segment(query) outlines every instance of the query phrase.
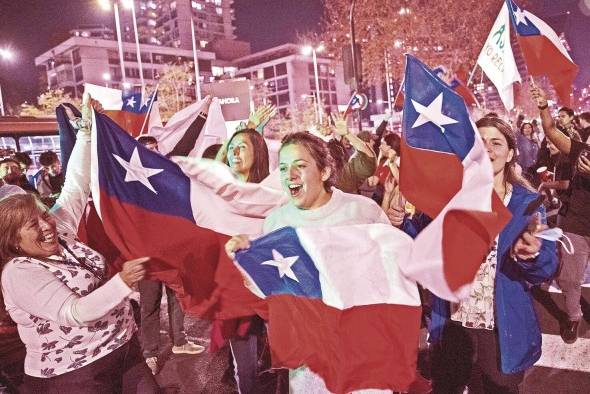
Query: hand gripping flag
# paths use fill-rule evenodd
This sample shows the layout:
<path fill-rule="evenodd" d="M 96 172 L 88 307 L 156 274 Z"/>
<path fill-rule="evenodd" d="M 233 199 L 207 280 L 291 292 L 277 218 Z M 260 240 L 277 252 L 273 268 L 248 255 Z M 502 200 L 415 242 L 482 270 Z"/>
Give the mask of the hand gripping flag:
<path fill-rule="evenodd" d="M 404 112 L 402 128 L 400 175 L 400 191 L 418 209 L 435 220 L 415 238 L 422 247 L 414 247 L 410 265 L 402 267 L 405 274 L 416 280 L 440 297 L 452 300 L 468 295 L 469 287 L 493 240 L 509 220 L 510 215 L 493 190 L 493 171 L 486 151 L 462 99 L 445 83 L 433 74 L 427 67 L 414 57 L 407 55 L 406 59 Z"/>
<path fill-rule="evenodd" d="M 513 25 L 516 31 L 519 44 L 525 60 L 529 74 L 533 76 L 539 76 L 544 75 L 548 77 L 562 102 L 567 105 L 571 104 L 571 98 L 572 86 L 578 72 L 578 66 L 574 63 L 560 39 L 553 29 L 542 20 L 533 14 L 520 8 L 511 0 L 507 0 Z"/>
<path fill-rule="evenodd" d="M 85 93 L 89 93 L 93 99 L 98 100 L 101 104 L 106 114 L 120 126 L 124 130 L 135 137 L 148 131 L 150 127 L 157 126 L 161 126 L 161 122 L 158 108 L 157 95 L 157 90 L 150 95 L 144 103 L 141 93 L 124 93 L 120 90 L 89 84 L 85 85 Z"/>
<path fill-rule="evenodd" d="M 269 337 L 274 367 L 296 368 L 304 365 L 322 377 L 328 390 L 335 393 L 344 393 L 367 388 L 406 391 L 413 380 L 415 372 L 421 311 L 420 300 L 416 284 L 401 273 L 400 264 L 409 258 L 413 242 L 409 236 L 392 226 L 384 224 L 311 228 L 282 228 L 252 242 L 250 249 L 236 252 L 236 259 L 253 292 L 266 300 L 268 311 Z M 302 387 L 292 380 L 291 387 L 294 392 L 310 392 L 311 387 Z M 316 384 L 313 392 L 320 392 Z"/>
<path fill-rule="evenodd" d="M 514 106 L 514 94 L 513 83 L 522 81 L 517 68 L 510 42 L 510 15 L 507 4 L 504 3 L 478 58 L 477 62 L 485 73 L 495 86 L 506 109 L 511 110 Z"/>
<path fill-rule="evenodd" d="M 126 260 L 146 255 L 152 257 L 147 267 L 150 277 L 160 280 L 175 291 L 185 311 L 202 316 L 215 317 L 253 315 L 251 306 L 259 301 L 243 287 L 241 276 L 225 254 L 223 246 L 229 235 L 240 233 L 260 235 L 263 218 L 266 212 L 284 201 L 283 194 L 259 185 L 238 183 L 221 163 L 211 162 L 202 164 L 185 161 L 181 165 L 192 173 L 188 177 L 180 166 L 165 157 L 142 146 L 107 116 L 95 113 L 93 122 L 91 172 L 91 188 L 96 207 L 107 234 Z M 209 181 L 220 187 L 219 195 L 203 182 Z M 217 297 L 223 288 L 229 288 L 224 300 Z M 236 302 L 224 301 L 228 297 Z"/>

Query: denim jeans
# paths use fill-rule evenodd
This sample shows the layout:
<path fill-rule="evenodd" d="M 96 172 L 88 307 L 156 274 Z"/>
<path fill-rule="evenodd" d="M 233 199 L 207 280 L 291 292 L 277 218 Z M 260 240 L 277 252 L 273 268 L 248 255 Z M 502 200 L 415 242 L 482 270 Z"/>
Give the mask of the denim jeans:
<path fill-rule="evenodd" d="M 139 283 L 140 298 L 141 322 L 140 330 L 142 335 L 143 353 L 145 358 L 153 357 L 157 357 L 159 352 L 160 332 L 160 309 L 162 294 L 162 282 L 156 281 L 144 280 Z M 181 346 L 187 343 L 184 328 L 184 314 L 172 290 L 165 286 L 168 302 L 169 334 L 174 346 Z"/>
<path fill-rule="evenodd" d="M 557 281 L 562 290 L 565 300 L 565 311 L 570 321 L 579 321 L 582 317 L 582 312 L 580 303 L 581 293 L 581 287 L 583 283 L 586 269 L 590 260 L 590 237 L 567 232 L 563 233 L 570 239 L 574 248 L 574 253 L 571 255 L 566 253 L 562 246 L 560 249 L 561 267 Z"/>
<path fill-rule="evenodd" d="M 498 346 L 496 330 L 475 329 L 462 327 L 459 323 L 448 321 L 445 326 L 440 343 L 433 344 L 431 348 L 432 354 L 432 376 L 434 393 L 441 394 L 463 394 L 465 386 L 469 386 L 469 393 L 480 394 L 517 394 L 519 390 L 518 386 L 524 378 L 524 373 L 506 374 L 502 372 L 499 365 L 500 357 Z"/>

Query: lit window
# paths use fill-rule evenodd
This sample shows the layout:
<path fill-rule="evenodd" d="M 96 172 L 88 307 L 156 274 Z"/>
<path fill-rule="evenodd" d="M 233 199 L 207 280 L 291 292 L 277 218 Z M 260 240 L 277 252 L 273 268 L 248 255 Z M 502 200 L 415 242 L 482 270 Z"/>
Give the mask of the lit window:
<path fill-rule="evenodd" d="M 197 1 L 193 1 L 191 2 L 192 8 L 194 8 L 198 10 L 202 10 L 202 4 L 195 2 Z"/>
<path fill-rule="evenodd" d="M 217 15 L 222 15 L 223 11 L 221 7 L 216 7 L 216 11 Z"/>
<path fill-rule="evenodd" d="M 174 1 L 170 3 L 170 8 L 171 10 L 175 10 L 176 8 L 176 1 Z"/>
<path fill-rule="evenodd" d="M 220 76 L 224 74 L 224 72 L 223 67 L 216 66 L 212 66 L 212 72 L 213 76 Z"/>
<path fill-rule="evenodd" d="M 205 48 L 207 46 L 208 42 L 209 41 L 201 40 L 199 42 L 201 48 Z"/>

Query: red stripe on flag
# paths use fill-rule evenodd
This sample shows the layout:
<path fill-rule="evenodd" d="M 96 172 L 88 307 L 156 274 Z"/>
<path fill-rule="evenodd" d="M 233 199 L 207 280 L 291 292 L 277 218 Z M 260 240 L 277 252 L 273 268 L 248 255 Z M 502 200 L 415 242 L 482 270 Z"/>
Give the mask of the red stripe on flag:
<path fill-rule="evenodd" d="M 142 127 L 145 123 L 144 129 L 148 128 L 146 119 L 147 113 L 135 113 L 126 111 L 118 110 L 108 110 L 103 112 L 121 127 L 121 128 L 134 137 L 140 136 Z"/>
<path fill-rule="evenodd" d="M 342 310 L 327 306 L 321 300 L 285 295 L 267 297 L 269 312 L 269 338 L 272 355 L 273 367 L 295 368 L 305 365 L 323 378 L 328 389 L 336 394 L 345 393 L 364 388 L 391 389 L 395 391 L 406 391 L 414 379 L 416 367 L 421 311 L 419 306 L 381 304 L 354 307 Z"/>
<path fill-rule="evenodd" d="M 153 257 L 146 266 L 150 278 L 162 281 L 175 292 L 185 312 L 208 318 L 218 317 L 223 318 L 252 315 L 255 306 L 260 306 L 262 301 L 244 287 L 241 275 L 230 259 L 226 256 L 223 246 L 228 237 L 200 227 L 185 219 L 147 211 L 135 205 L 122 202 L 101 192 L 100 200 L 105 232 L 126 259 L 148 256 Z M 139 227 L 143 231 L 134 231 Z"/>
<path fill-rule="evenodd" d="M 490 247 L 496 236 L 510 220 L 512 215 L 499 199 L 496 192 L 492 192 L 492 212 L 478 212 L 462 210 L 452 210 L 445 215 L 443 223 L 443 270 L 446 282 L 451 290 L 455 291 L 473 281 L 482 262 L 489 252 Z"/>
<path fill-rule="evenodd" d="M 461 188 L 463 176 L 463 166 L 456 155 L 414 148 L 407 144 L 404 137 L 401 141 L 400 189 L 403 195 L 415 206 L 432 218 L 436 217 Z"/>
<path fill-rule="evenodd" d="M 578 73 L 578 66 L 572 62 L 553 44 L 549 38 L 542 36 L 519 36 L 518 41 L 527 65 L 528 72 L 533 76 L 538 76 L 545 75 L 549 78 L 559 97 L 563 104 L 571 105 L 571 96 L 573 83 Z"/>

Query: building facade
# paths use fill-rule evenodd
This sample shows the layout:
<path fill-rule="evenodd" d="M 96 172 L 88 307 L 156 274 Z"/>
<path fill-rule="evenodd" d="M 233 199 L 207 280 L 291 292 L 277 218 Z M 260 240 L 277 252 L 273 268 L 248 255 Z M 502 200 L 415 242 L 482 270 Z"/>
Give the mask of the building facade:
<path fill-rule="evenodd" d="M 135 4 L 137 20 L 139 41 L 144 44 L 157 45 L 185 49 L 192 49 L 191 18 L 194 22 L 196 40 L 200 48 L 204 48 L 210 43 L 216 40 L 235 40 L 233 21 L 235 19 L 232 0 L 135 0 Z M 121 19 L 124 39 L 131 42 L 135 41 L 131 12 L 122 9 Z"/>
<path fill-rule="evenodd" d="M 286 44 L 229 61 L 216 59 L 216 53 L 198 50 L 200 79 L 203 84 L 217 79 L 242 78 L 249 80 L 252 96 L 262 95 L 262 102 L 275 104 L 282 113 L 290 112 L 294 113 L 302 103 L 311 102 L 316 105 L 316 90 L 314 65 L 312 57 L 301 54 L 301 47 L 294 44 Z M 138 90 L 140 85 L 139 67 L 134 44 L 123 42 L 123 56 L 125 79 L 121 72 L 117 41 L 74 36 L 37 57 L 35 63 L 47 77 L 48 88 L 61 88 L 73 97 L 82 97 L 85 82 L 125 90 L 133 89 Z M 338 107 L 346 104 L 350 96 L 350 90 L 344 81 L 342 62 L 332 59 L 318 56 L 318 75 L 321 104 L 326 111 L 336 111 Z M 154 45 L 140 44 L 141 57 L 145 82 L 154 85 L 159 75 L 167 64 L 189 63 L 193 61 L 193 54 L 191 50 Z M 194 89 L 187 89 L 188 99 L 194 99 Z"/>
<path fill-rule="evenodd" d="M 298 105 L 305 100 L 316 100 L 316 89 L 313 57 L 301 54 L 301 47 L 294 44 L 285 44 L 233 60 L 237 69 L 236 76 L 249 79 L 253 90 L 263 95 L 266 101 L 275 105 L 282 111 L 295 111 Z M 318 56 L 318 72 L 321 103 L 327 110 L 336 110 L 338 105 L 346 105 L 351 92 L 344 82 L 342 62 Z"/>
<path fill-rule="evenodd" d="M 137 60 L 135 44 L 123 42 L 123 59 L 125 74 L 124 79 L 121 70 L 117 41 L 74 36 L 68 39 L 57 46 L 35 58 L 35 64 L 47 76 L 48 88 L 61 88 L 73 97 L 82 97 L 84 83 L 89 83 L 106 86 L 118 89 L 137 89 L 140 85 L 139 66 Z M 160 73 L 167 64 L 178 64 L 193 61 L 193 51 L 160 46 L 141 44 L 140 48 L 143 73 L 146 84 L 154 84 Z M 207 51 L 198 51 L 199 67 L 201 81 L 212 81 L 212 64 L 215 59 L 215 54 Z"/>

